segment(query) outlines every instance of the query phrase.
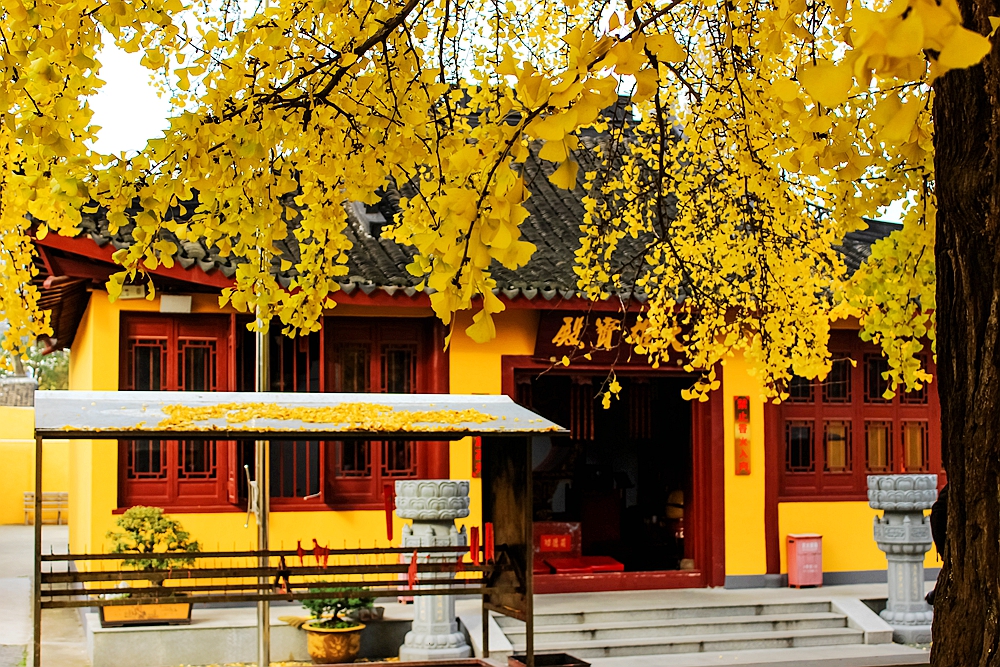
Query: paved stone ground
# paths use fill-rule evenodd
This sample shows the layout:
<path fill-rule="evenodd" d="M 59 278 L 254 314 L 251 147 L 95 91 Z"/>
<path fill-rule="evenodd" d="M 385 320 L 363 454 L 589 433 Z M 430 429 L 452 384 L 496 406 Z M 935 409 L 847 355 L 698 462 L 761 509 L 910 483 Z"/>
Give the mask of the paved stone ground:
<path fill-rule="evenodd" d="M 26 665 L 32 636 L 31 617 L 31 588 L 33 545 L 33 526 L 5 525 L 0 527 L 0 667 L 15 667 Z M 90 667 L 86 649 L 86 641 L 79 615 L 76 609 L 45 610 L 42 619 L 43 636 L 42 665 L 60 667 Z M 66 551 L 68 542 L 68 526 L 43 526 L 43 548 Z"/>

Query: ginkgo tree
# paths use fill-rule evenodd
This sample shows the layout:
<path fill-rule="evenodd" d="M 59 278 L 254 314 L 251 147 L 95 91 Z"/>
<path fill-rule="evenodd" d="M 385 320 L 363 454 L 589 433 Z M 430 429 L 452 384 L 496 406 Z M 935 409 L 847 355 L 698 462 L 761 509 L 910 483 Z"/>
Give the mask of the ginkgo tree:
<path fill-rule="evenodd" d="M 347 270 L 346 202 L 373 202 L 390 182 L 403 191 L 400 214 L 384 233 L 418 251 L 409 269 L 446 324 L 462 309 L 475 311 L 466 334 L 481 342 L 494 337 L 493 315 L 503 310 L 490 267 L 522 267 L 535 249 L 519 232 L 533 188 L 521 165 L 536 159 L 555 186 L 583 189 L 586 217 L 579 222 L 578 288 L 590 298 L 644 293 L 641 337 L 632 341 L 654 366 L 670 362 L 702 375 L 689 396 L 702 399 L 718 385 L 717 367 L 736 352 L 748 358 L 768 397 L 780 401 L 792 375 L 821 376 L 831 367 L 827 346 L 831 320 L 853 316 L 889 358 L 892 387 L 916 388 L 932 380 L 915 355 L 929 345 L 937 351 L 945 457 L 952 489 L 951 524 L 933 658 L 940 665 L 1000 664 L 1000 409 L 998 393 L 1000 201 L 996 191 L 1000 68 L 990 54 L 998 10 L 984 0 L 492 0 L 271 0 L 251 10 L 228 0 L 1 0 L 0 49 L 3 82 L 0 185 L 0 307 L 11 328 L 2 345 L 14 354 L 49 328 L 33 285 L 32 235 L 75 234 L 81 215 L 100 210 L 114 231 L 128 223 L 134 243 L 114 254 L 122 270 L 107 283 L 110 298 L 160 264 L 170 266 L 176 248 L 163 232 L 182 240 L 202 239 L 238 263 L 235 280 L 220 300 L 294 333 L 315 330 Z M 89 100 L 99 89 L 100 47 L 103 35 L 141 58 L 172 97 L 175 112 L 166 131 L 137 155 L 95 155 Z M 873 246 L 872 259 L 852 276 L 833 247 L 889 205 L 902 202 L 903 228 Z M 274 244 L 292 233 L 301 249 L 292 286 L 281 288 L 275 269 L 290 270 Z M 624 251 L 625 237 L 641 240 L 639 253 Z M 620 385 L 611 381 L 605 399 L 612 400 Z"/>

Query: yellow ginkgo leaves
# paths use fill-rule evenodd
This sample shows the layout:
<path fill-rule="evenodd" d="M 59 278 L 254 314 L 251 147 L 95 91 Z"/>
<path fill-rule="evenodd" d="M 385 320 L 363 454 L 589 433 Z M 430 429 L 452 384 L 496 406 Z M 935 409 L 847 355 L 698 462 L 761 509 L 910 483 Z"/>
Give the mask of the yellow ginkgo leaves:
<path fill-rule="evenodd" d="M 955 0 L 897 0 L 868 8 L 842 0 L 702 3 L 651 0 L 622 4 L 521 0 L 456 6 L 443 0 L 272 0 L 259 12 L 236 20 L 213 4 L 188 6 L 179 0 L 36 3 L 9 0 L 2 19 L 7 48 L 3 61 L 0 214 L 0 309 L 12 328 L 3 345 L 10 352 L 47 329 L 38 307 L 29 234 L 77 234 L 84 206 L 101 211 L 112 234 L 131 234 L 132 244 L 113 255 L 123 269 L 108 282 L 109 295 L 174 261 L 175 242 L 203 244 L 236 268 L 221 301 L 296 331 L 316 330 L 348 272 L 350 207 L 391 191 L 396 215 L 381 235 L 413 248 L 406 278 L 429 293 L 433 313 L 449 324 L 460 309 L 476 311 L 465 333 L 479 342 L 497 335 L 494 317 L 504 309 L 493 271 L 524 267 L 536 249 L 522 234 L 532 194 L 555 187 L 585 193 L 582 216 L 568 233 L 580 236 L 572 288 L 593 300 L 643 305 L 645 326 L 638 349 L 655 366 L 675 364 L 702 376 L 695 398 L 719 383 L 714 368 L 740 350 L 773 396 L 792 373 L 826 369 L 830 318 L 850 310 L 870 333 L 883 326 L 899 341 L 922 320 L 912 312 L 885 314 L 887 295 L 859 276 L 852 280 L 835 246 L 889 203 L 913 200 L 906 240 L 877 248 L 880 263 L 912 268 L 911 291 L 925 300 L 933 272 L 913 257 L 928 257 L 926 228 L 934 213 L 929 83 L 947 69 L 972 65 L 987 53 L 991 41 L 963 26 Z M 101 85 L 96 75 L 102 30 L 176 88 L 170 128 L 138 155 L 125 159 L 94 155 L 88 100 Z M 899 342 L 886 347 L 899 369 L 914 346 Z"/>
<path fill-rule="evenodd" d="M 670 62 L 680 62 L 685 60 L 687 53 L 684 48 L 680 46 L 671 31 L 666 33 L 649 36 L 646 40 L 646 47 L 660 60 Z"/>
<path fill-rule="evenodd" d="M 837 65 L 827 62 L 823 62 L 813 66 L 805 66 L 798 73 L 799 81 L 812 98 L 827 107 L 835 107 L 844 103 L 847 99 L 854 82 L 853 73 L 850 65 L 845 63 Z"/>
<path fill-rule="evenodd" d="M 987 38 L 962 26 L 962 18 L 955 0 L 946 0 L 940 3 L 930 0 L 895 0 L 885 12 L 878 12 L 859 7 L 853 11 L 852 40 L 856 55 L 852 62 L 856 72 L 870 70 L 880 77 L 899 77 L 911 80 L 919 77 L 924 68 L 924 53 L 928 53 L 931 64 L 931 80 L 951 69 L 968 67 L 980 61 L 991 48 Z"/>
<path fill-rule="evenodd" d="M 570 159 L 562 163 L 559 167 L 553 174 L 549 176 L 549 180 L 557 187 L 569 190 L 573 189 L 577 184 L 577 178 L 579 166 L 574 160 Z"/>

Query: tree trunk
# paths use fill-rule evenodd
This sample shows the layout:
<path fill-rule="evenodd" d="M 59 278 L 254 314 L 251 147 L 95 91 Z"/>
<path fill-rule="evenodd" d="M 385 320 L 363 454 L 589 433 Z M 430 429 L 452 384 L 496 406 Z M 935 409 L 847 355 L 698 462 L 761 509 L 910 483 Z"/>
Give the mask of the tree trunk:
<path fill-rule="evenodd" d="M 935 251 L 937 270 L 937 388 L 940 397 L 943 457 L 949 483 L 947 536 L 943 568 L 934 608 L 932 665 L 952 667 L 1000 666 L 1000 416 L 1000 138 L 1000 59 L 995 48 L 981 66 L 952 71 L 936 82 L 934 106 L 936 188 L 938 207 Z M 1000 14 L 1000 8 L 988 0 L 958 0 L 966 26 L 985 34 L 990 31 L 989 16 Z"/>

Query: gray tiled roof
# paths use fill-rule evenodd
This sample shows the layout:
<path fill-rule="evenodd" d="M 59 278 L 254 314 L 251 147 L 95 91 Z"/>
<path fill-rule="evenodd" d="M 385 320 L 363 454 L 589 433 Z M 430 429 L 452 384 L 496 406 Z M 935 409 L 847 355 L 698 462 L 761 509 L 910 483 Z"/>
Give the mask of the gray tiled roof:
<path fill-rule="evenodd" d="M 576 190 L 568 191 L 554 187 L 547 179 L 555 165 L 532 158 L 526 161 L 523 172 L 532 194 L 525 205 L 530 215 L 521 225 L 522 238 L 538 248 L 526 266 L 513 271 L 494 263 L 492 270 L 499 292 L 511 298 L 521 295 L 527 298 L 569 298 L 576 295 L 575 253 L 580 247 L 580 222 L 584 218 L 583 185 L 585 171 L 598 168 L 594 151 L 584 149 L 575 155 L 581 164 Z M 353 246 L 349 254 L 348 274 L 340 283 L 347 294 L 361 288 L 367 294 L 378 288 L 390 293 L 401 291 L 412 296 L 419 281 L 405 270 L 415 251 L 380 236 L 381 226 L 390 224 L 398 211 L 399 191 L 389 187 L 377 205 L 370 207 L 357 203 L 348 206 L 348 227 L 346 233 Z M 228 278 L 236 272 L 236 262 L 233 257 L 223 257 L 202 241 L 181 243 L 168 231 L 163 236 L 179 246 L 174 260 L 184 268 L 196 267 L 207 273 L 218 271 Z M 842 245 L 836 247 L 852 272 L 870 256 L 871 244 L 897 229 L 900 225 L 870 220 L 867 228 L 848 234 Z M 111 235 L 106 220 L 99 214 L 84 214 L 81 230 L 101 246 L 110 243 L 118 249 L 132 244 L 131 224 Z M 624 263 L 640 255 L 645 239 L 626 236 L 619 244 L 618 263 Z M 294 264 L 299 255 L 298 240 L 290 233 L 285 240 L 277 242 L 283 256 Z M 295 268 L 281 272 L 280 259 L 276 259 L 274 268 L 281 284 L 287 287 L 295 275 Z M 174 214 L 182 217 L 187 212 L 180 207 Z M 584 140 L 592 148 L 593 138 Z"/>
<path fill-rule="evenodd" d="M 855 231 L 846 235 L 842 244 L 834 248 L 841 253 L 850 273 L 855 271 L 871 256 L 871 245 L 903 227 L 899 224 L 877 220 L 867 220 L 867 228 Z"/>

